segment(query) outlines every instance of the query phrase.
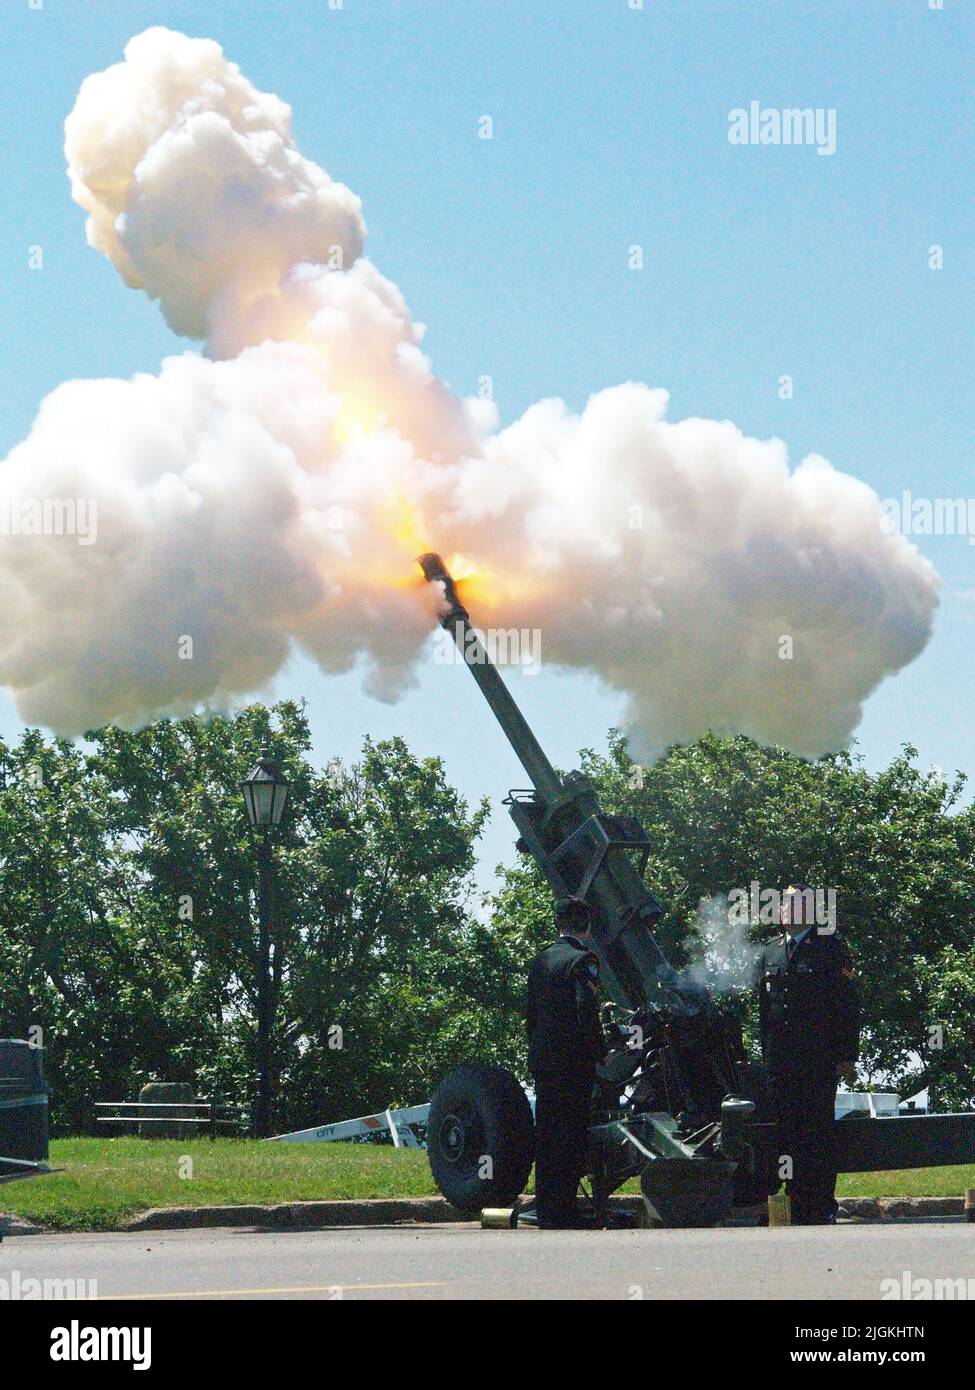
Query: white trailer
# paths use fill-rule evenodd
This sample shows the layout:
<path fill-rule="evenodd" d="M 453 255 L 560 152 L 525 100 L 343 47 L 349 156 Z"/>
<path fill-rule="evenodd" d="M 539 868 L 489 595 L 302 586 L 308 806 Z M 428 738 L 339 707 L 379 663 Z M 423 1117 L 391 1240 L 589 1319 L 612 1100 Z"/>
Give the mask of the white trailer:
<path fill-rule="evenodd" d="M 420 1148 L 424 1146 L 414 1131 L 414 1126 L 426 1124 L 430 1108 L 430 1102 L 416 1106 L 396 1109 L 388 1108 L 382 1112 L 334 1123 L 274 1136 L 268 1141 L 295 1142 L 326 1142 L 356 1140 L 372 1135 L 389 1134 L 395 1147 Z"/>

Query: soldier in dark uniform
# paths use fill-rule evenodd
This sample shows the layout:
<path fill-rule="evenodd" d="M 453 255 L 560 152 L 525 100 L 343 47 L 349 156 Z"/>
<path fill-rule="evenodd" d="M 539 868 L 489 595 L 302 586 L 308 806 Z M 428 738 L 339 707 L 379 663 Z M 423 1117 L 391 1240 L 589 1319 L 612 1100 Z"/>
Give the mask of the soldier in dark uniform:
<path fill-rule="evenodd" d="M 595 992 L 599 970 L 597 958 L 588 946 L 590 921 L 588 906 L 580 898 L 561 899 L 556 906 L 556 922 L 560 938 L 537 955 L 529 971 L 527 1021 L 529 1042 L 528 1065 L 535 1083 L 536 1207 L 540 1227 L 569 1228 L 581 1225 L 576 1203 L 578 1185 L 585 1171 L 588 1123 L 596 1066 L 606 1052 Z"/>
<path fill-rule="evenodd" d="M 765 948 L 759 961 L 758 981 L 761 1043 L 768 1076 L 770 1101 L 778 1129 L 777 1171 L 786 1178 L 794 1224 L 807 1225 L 833 1223 L 837 1209 L 835 1198 L 834 1102 L 838 1079 L 854 1077 L 859 1044 L 859 1003 L 850 951 L 832 923 L 815 922 L 814 893 L 799 884 L 784 893 L 779 916 L 785 935 Z"/>

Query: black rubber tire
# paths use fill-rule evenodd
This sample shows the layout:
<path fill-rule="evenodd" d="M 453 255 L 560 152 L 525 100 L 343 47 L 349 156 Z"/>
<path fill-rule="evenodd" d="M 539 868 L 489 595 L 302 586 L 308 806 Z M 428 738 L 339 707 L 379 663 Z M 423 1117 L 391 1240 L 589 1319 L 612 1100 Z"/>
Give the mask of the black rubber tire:
<path fill-rule="evenodd" d="M 534 1128 L 531 1108 L 525 1092 L 513 1074 L 500 1066 L 471 1064 L 458 1067 L 441 1082 L 431 1104 L 427 1129 L 428 1156 L 434 1179 L 448 1203 L 464 1213 L 476 1213 L 487 1207 L 512 1206 L 524 1189 L 534 1158 Z"/>

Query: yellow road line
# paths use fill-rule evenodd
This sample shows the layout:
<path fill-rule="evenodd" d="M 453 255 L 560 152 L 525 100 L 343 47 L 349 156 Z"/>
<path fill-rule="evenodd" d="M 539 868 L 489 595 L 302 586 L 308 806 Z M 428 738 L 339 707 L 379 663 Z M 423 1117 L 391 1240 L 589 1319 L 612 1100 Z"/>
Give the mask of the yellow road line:
<path fill-rule="evenodd" d="M 401 1283 L 344 1284 L 336 1283 L 323 1286 L 290 1287 L 187 1291 L 133 1294 L 101 1295 L 91 1301 L 121 1301 L 202 1298 L 268 1294 L 303 1294 L 338 1291 L 353 1293 L 362 1290 L 386 1290 L 443 1287 L 446 1281 L 417 1281 Z"/>

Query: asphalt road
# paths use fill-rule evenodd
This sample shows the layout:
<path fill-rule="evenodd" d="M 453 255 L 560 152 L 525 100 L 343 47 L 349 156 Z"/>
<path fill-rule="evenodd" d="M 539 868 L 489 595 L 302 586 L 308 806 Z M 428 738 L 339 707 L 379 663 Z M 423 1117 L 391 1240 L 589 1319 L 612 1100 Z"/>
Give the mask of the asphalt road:
<path fill-rule="evenodd" d="M 282 1233 L 244 1230 L 202 1230 L 159 1233 L 12 1237 L 0 1244 L 0 1279 L 70 1279 L 96 1282 L 98 1298 L 243 1299 L 576 1299 L 880 1299 L 885 1278 L 971 1279 L 969 1297 L 975 1297 L 975 1228 L 960 1221 L 775 1230 L 742 1228 L 696 1231 L 613 1231 L 593 1232 L 485 1231 L 469 1226 L 356 1229 Z"/>

